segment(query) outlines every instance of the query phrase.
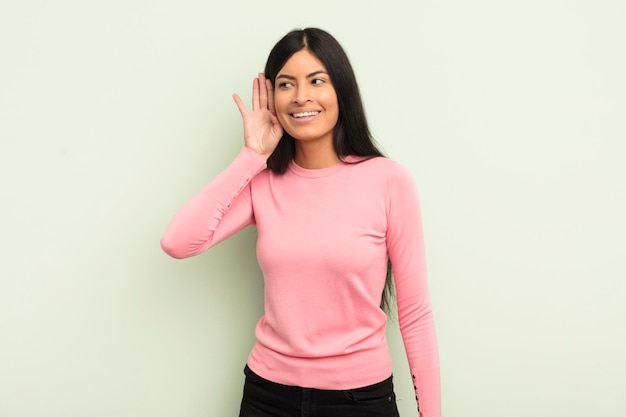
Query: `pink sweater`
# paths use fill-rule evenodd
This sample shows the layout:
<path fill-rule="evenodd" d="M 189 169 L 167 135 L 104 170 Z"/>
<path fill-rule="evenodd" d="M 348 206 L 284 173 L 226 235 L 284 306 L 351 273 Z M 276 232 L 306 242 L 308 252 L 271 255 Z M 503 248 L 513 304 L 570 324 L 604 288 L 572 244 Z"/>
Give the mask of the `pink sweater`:
<path fill-rule="evenodd" d="M 388 378 L 393 370 L 385 334 L 387 316 L 379 307 L 385 279 L 388 255 L 392 263 L 396 289 L 399 323 L 418 400 L 421 417 L 440 417 L 439 369 L 437 343 L 428 288 L 419 204 L 416 189 L 409 171 L 390 159 L 379 157 L 355 164 L 340 163 L 329 168 L 308 171 L 292 162 L 286 173 L 278 175 L 265 168 L 267 161 L 245 146 L 227 168 L 180 209 L 167 228 L 161 240 L 162 249 L 174 258 L 185 258 L 199 254 L 249 225 L 255 225 L 258 232 L 257 257 L 265 279 L 265 313 L 256 326 L 256 343 L 249 355 L 248 364 L 253 371 L 265 378 L 283 384 L 324 389 L 347 389 L 370 385 Z"/>

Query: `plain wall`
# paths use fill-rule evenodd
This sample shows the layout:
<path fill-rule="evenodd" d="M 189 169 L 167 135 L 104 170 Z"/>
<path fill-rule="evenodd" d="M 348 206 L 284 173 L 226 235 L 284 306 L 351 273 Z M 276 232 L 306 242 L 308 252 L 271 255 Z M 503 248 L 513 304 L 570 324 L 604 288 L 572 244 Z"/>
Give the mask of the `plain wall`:
<path fill-rule="evenodd" d="M 27 0 L 0 4 L 0 416 L 7 417 L 188 417 L 237 415 L 246 357 L 254 341 L 253 328 L 262 311 L 262 276 L 254 258 L 255 230 L 251 228 L 195 258 L 179 261 L 167 257 L 159 248 L 160 235 L 177 209 L 231 161 L 243 143 L 240 116 L 230 94 L 237 92 L 249 102 L 252 78 L 262 69 L 271 46 L 289 29 L 316 25 L 332 32 L 346 49 L 356 71 L 373 133 L 389 156 L 412 169 L 422 201 L 431 291 L 440 348 L 444 415 L 450 417 L 621 417 L 626 415 L 626 287 L 626 167 L 626 53 L 626 4 L 622 0 L 576 1 L 326 1 L 304 2 L 117 0 L 104 2 Z M 403 417 L 416 416 L 414 395 L 396 322 L 389 327 L 399 405 Z"/>

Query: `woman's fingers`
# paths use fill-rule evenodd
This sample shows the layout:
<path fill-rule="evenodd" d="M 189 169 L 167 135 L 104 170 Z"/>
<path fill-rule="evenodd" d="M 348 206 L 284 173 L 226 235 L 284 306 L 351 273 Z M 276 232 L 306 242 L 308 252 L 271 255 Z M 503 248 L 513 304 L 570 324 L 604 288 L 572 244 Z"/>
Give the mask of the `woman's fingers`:
<path fill-rule="evenodd" d="M 267 94 L 267 107 L 270 112 L 274 117 L 276 113 L 275 110 L 273 85 L 270 79 L 265 79 L 265 83 Z"/>
<path fill-rule="evenodd" d="M 242 117 L 246 117 L 245 116 L 248 112 L 246 107 L 242 100 L 238 94 L 233 94 L 233 98 L 237 106 Z"/>
<path fill-rule="evenodd" d="M 258 77 L 259 93 L 260 95 L 259 100 L 259 104 L 261 109 L 268 109 L 268 92 L 267 88 L 265 75 L 263 73 L 259 73 Z"/>
<path fill-rule="evenodd" d="M 261 108 L 259 95 L 260 95 L 259 79 L 257 77 L 253 79 L 253 83 L 252 102 L 252 107 L 253 111 L 258 109 Z"/>
<path fill-rule="evenodd" d="M 232 96 L 235 102 L 242 117 L 246 117 L 245 116 L 248 112 L 248 111 L 240 96 L 237 94 L 233 94 Z"/>
<path fill-rule="evenodd" d="M 252 104 L 252 111 L 261 110 L 268 110 L 274 118 L 275 116 L 275 112 L 273 90 L 273 86 L 271 80 L 267 79 L 263 73 L 259 73 L 259 76 L 253 79 Z M 239 95 L 233 93 L 233 98 L 243 118 L 250 113 L 249 112 Z"/>

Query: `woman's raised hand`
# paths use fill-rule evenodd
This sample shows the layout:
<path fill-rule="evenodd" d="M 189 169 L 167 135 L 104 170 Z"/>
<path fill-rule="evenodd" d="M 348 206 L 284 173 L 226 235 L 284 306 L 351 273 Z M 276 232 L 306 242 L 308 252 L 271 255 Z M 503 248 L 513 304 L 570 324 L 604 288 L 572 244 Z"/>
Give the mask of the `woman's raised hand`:
<path fill-rule="evenodd" d="M 265 77 L 261 72 L 253 81 L 252 107 L 252 111 L 248 111 L 242 100 L 237 94 L 233 94 L 233 98 L 243 118 L 245 145 L 267 159 L 275 149 L 283 134 L 283 129 L 278 120 L 275 113 L 274 103 L 273 88 L 272 82 Z"/>

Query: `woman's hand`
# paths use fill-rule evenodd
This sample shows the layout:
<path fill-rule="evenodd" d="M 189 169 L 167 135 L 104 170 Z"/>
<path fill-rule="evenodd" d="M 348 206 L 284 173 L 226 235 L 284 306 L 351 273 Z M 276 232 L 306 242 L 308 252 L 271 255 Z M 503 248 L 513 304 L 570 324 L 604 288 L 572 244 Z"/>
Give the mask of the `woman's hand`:
<path fill-rule="evenodd" d="M 248 111 L 242 100 L 236 93 L 232 95 L 242 116 L 244 128 L 244 137 L 245 145 L 267 159 L 275 149 L 283 134 L 283 129 L 278 120 L 275 113 L 273 91 L 273 87 L 271 81 L 265 78 L 264 74 L 260 73 L 253 81 L 252 111 Z"/>

